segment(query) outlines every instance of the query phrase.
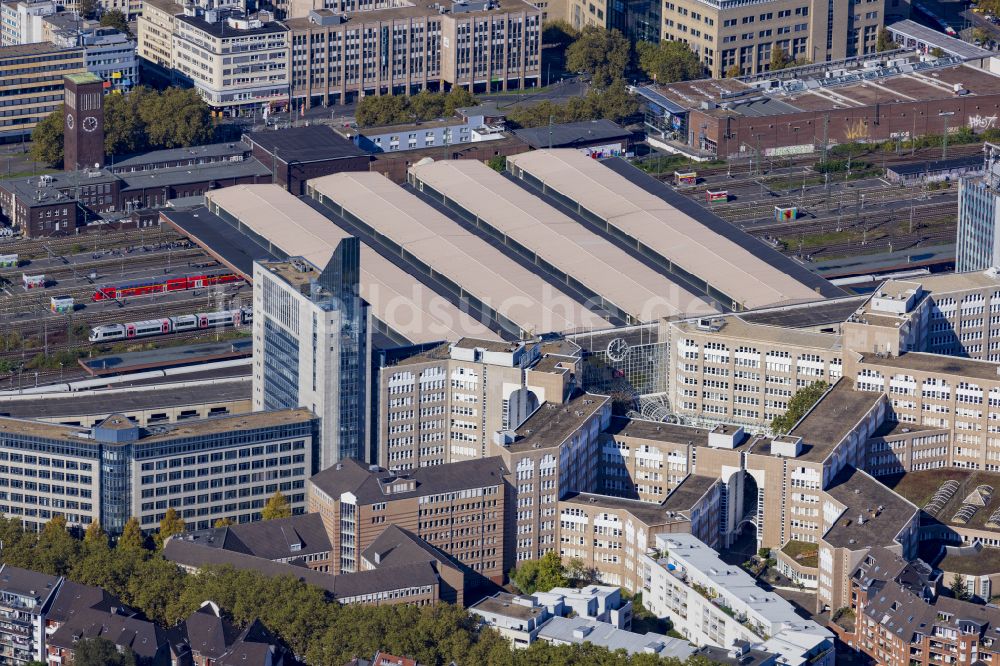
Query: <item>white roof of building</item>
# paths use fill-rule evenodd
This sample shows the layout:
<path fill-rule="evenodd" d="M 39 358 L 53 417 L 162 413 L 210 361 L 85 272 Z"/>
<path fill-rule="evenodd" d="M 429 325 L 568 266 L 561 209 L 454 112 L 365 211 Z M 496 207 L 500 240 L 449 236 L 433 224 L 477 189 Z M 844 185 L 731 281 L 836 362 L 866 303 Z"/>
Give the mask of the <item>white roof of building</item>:
<path fill-rule="evenodd" d="M 746 308 L 754 308 L 786 302 L 816 300 L 821 298 L 813 289 L 762 260 L 751 252 L 707 227 L 663 200 L 577 150 L 539 150 L 508 157 L 508 163 L 540 180 L 545 186 L 574 201 L 590 212 L 651 249 L 672 263 L 729 296 Z"/>
<path fill-rule="evenodd" d="M 371 305 L 375 317 L 412 342 L 417 344 L 470 337 L 499 340 L 497 334 L 426 287 L 362 242 L 360 262 L 361 272 L 360 296 Z M 350 236 L 329 219 L 277 185 L 258 184 L 254 185 L 240 185 L 207 192 L 206 199 L 215 202 L 256 234 L 270 242 L 288 256 L 301 256 L 321 270 L 326 266 L 340 241 Z"/>
<path fill-rule="evenodd" d="M 526 248 L 557 269 L 571 276 L 592 291 L 642 322 L 653 321 L 664 317 L 712 314 L 718 311 L 704 299 L 694 294 L 507 179 L 478 160 L 451 160 L 419 164 L 410 168 L 410 172 L 419 180 L 473 214 L 500 233 Z"/>
<path fill-rule="evenodd" d="M 624 650 L 630 655 L 647 653 L 655 654 L 662 658 L 676 658 L 684 662 L 696 649 L 685 641 L 660 634 L 652 633 L 640 634 L 617 628 L 609 624 L 586 618 L 567 618 L 553 617 L 543 624 L 537 638 L 559 644 L 580 644 L 587 642 L 597 646 L 605 647 L 611 651 Z"/>
<path fill-rule="evenodd" d="M 435 273 L 459 286 L 462 290 L 504 316 L 529 333 L 559 332 L 591 327 L 607 327 L 608 322 L 483 240 L 380 174 L 369 172 L 344 172 L 310 180 L 310 186 L 318 193 L 328 198 L 427 266 Z"/>

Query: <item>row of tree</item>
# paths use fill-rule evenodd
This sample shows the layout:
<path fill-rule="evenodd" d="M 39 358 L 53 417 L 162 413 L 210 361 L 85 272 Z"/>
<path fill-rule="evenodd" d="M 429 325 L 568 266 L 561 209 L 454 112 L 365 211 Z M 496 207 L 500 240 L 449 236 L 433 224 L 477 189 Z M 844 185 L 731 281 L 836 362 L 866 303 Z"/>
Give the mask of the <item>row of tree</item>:
<path fill-rule="evenodd" d="M 433 120 L 438 118 L 452 116 L 457 109 L 474 105 L 476 101 L 473 95 L 464 88 L 456 86 L 446 93 L 424 90 L 413 96 L 392 95 L 368 96 L 361 99 L 357 106 L 355 114 L 357 124 L 362 127 L 367 127 Z"/>
<path fill-rule="evenodd" d="M 109 155 L 124 155 L 147 150 L 200 145 L 212 141 L 215 133 L 210 114 L 210 108 L 194 89 L 174 87 L 159 91 L 146 87 L 140 87 L 126 94 L 108 94 L 104 100 L 105 152 Z M 32 159 L 56 166 L 63 161 L 64 111 L 61 106 L 34 127 L 32 134 Z"/>
<path fill-rule="evenodd" d="M 268 577 L 255 571 L 239 571 L 229 567 L 211 567 L 189 575 L 161 555 L 161 547 L 167 536 L 183 531 L 184 524 L 174 511 L 168 511 L 155 535 L 144 536 L 136 519 L 130 519 L 113 547 L 100 525 L 92 524 L 78 540 L 59 516 L 49 521 L 40 533 L 26 532 L 17 518 L 0 518 L 0 559 L 8 564 L 68 577 L 78 582 L 102 587 L 154 621 L 169 627 L 186 617 L 208 599 L 217 603 L 234 623 L 243 626 L 258 618 L 309 664 L 341 664 L 356 656 L 369 656 L 379 649 L 416 658 L 422 665 L 439 666 L 450 663 L 531 666 L 555 664 L 566 666 L 678 666 L 681 662 L 645 654 L 630 656 L 591 646 L 555 646 L 539 643 L 526 650 L 512 651 L 508 642 L 492 630 L 480 628 L 475 618 L 459 607 L 447 604 L 424 607 L 405 605 L 371 606 L 354 605 L 342 606 L 329 600 L 324 590 L 306 584 L 292 576 Z M 552 555 L 542 562 L 543 576 L 535 576 L 535 588 L 564 583 L 565 575 L 549 576 L 559 556 Z M 97 644 L 85 646 L 99 660 L 108 646 Z M 707 666 L 708 660 L 687 660 L 688 666 Z"/>

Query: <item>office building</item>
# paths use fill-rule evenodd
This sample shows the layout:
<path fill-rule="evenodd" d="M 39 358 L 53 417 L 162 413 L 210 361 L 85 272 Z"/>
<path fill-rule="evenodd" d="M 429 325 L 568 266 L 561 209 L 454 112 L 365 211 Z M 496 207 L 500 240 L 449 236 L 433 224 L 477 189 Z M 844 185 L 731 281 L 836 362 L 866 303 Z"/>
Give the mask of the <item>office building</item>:
<path fill-rule="evenodd" d="M 85 66 L 88 72 L 103 79 L 105 91 L 126 92 L 139 83 L 139 70 L 136 52 L 136 41 L 118 30 L 111 28 L 96 28 L 79 33 L 79 42 L 84 48 Z"/>
<path fill-rule="evenodd" d="M 541 354 L 546 344 L 481 340 L 464 338 L 453 344 L 446 343 L 381 368 L 379 372 L 379 462 L 383 466 L 402 470 L 484 457 L 495 432 L 516 428 L 543 402 L 559 404 L 566 400 L 575 388 L 574 378 L 580 371 L 579 348 L 566 353 Z"/>
<path fill-rule="evenodd" d="M 58 108 L 64 98 L 64 75 L 86 72 L 82 47 L 63 48 L 45 42 L 24 45 L 0 47 L 0 96 L 5 106 L 4 116 L 0 121 L 0 141 L 16 140 L 29 135 L 36 124 Z"/>
<path fill-rule="evenodd" d="M 38 529 L 55 514 L 63 515 L 71 525 L 85 526 L 97 520 L 108 533 L 118 534 L 128 519 L 135 516 L 143 529 L 154 529 L 168 508 L 175 508 L 191 528 L 207 528 L 223 517 L 240 523 L 257 519 L 268 498 L 279 490 L 289 499 L 293 512 L 301 512 L 305 505 L 305 480 L 315 469 L 318 445 L 317 420 L 309 411 L 298 409 L 198 420 L 141 428 L 123 416 L 113 415 L 92 429 L 5 418 L 0 439 L 0 459 L 8 469 L 0 479 L 0 512 L 21 519 L 28 529 Z"/>
<path fill-rule="evenodd" d="M 642 557 L 644 569 L 643 604 L 657 616 L 670 618 L 674 628 L 692 643 L 727 648 L 738 642 L 746 642 L 761 650 L 777 653 L 782 663 L 794 666 L 834 666 L 835 656 L 832 633 L 811 620 L 802 619 L 791 604 L 780 597 L 757 586 L 753 578 L 741 568 L 724 563 L 715 551 L 690 534 L 657 535 L 655 553 Z"/>
<path fill-rule="evenodd" d="M 368 459 L 367 434 L 369 387 L 370 332 L 367 306 L 358 295 L 359 265 L 359 241 L 347 237 L 316 266 L 299 257 L 280 262 L 254 262 L 254 344 L 253 409 L 284 409 L 302 406 L 314 411 L 321 419 L 321 443 L 317 469 L 325 469 L 345 458 Z"/>
<path fill-rule="evenodd" d="M 339 560 L 331 563 L 331 573 L 363 572 L 362 554 L 392 525 L 408 531 L 457 560 L 480 576 L 501 584 L 510 566 L 505 560 L 505 514 L 508 509 L 507 471 L 499 458 L 494 457 L 418 469 L 409 472 L 396 472 L 375 466 L 367 467 L 354 460 L 345 460 L 321 472 L 310 479 L 308 491 L 309 511 L 320 513 L 332 545 L 332 552 L 339 555 Z"/>
<path fill-rule="evenodd" d="M 283 24 L 290 30 L 292 95 L 297 105 L 346 103 L 366 94 L 412 94 L 424 89 L 445 90 L 458 85 L 474 92 L 527 88 L 540 85 L 541 13 L 533 4 L 520 0 L 500 4 L 481 1 L 437 3 L 419 0 L 349 10 L 318 8 L 292 14 Z"/>
<path fill-rule="evenodd" d="M 956 272 L 981 271 L 1000 266 L 1000 236 L 997 232 L 998 214 L 1000 210 L 1000 199 L 996 187 L 999 166 L 996 161 L 998 147 L 991 144 L 986 144 L 986 173 L 981 177 L 967 177 L 959 179 L 958 223 L 955 268 Z"/>
<path fill-rule="evenodd" d="M 274 21 L 266 11 L 250 16 L 227 3 L 219 6 L 184 5 L 168 0 L 154 0 L 145 4 L 144 10 L 138 21 L 138 53 L 160 76 L 169 80 L 179 79 L 193 85 L 211 109 L 230 115 L 253 115 L 266 108 L 286 106 L 288 102 L 290 68 L 288 30 Z"/>
<path fill-rule="evenodd" d="M 44 26 L 43 21 L 45 17 L 56 13 L 59 9 L 54 0 L 10 0 L 0 4 L 0 46 L 13 46 L 40 42 L 44 40 Z"/>

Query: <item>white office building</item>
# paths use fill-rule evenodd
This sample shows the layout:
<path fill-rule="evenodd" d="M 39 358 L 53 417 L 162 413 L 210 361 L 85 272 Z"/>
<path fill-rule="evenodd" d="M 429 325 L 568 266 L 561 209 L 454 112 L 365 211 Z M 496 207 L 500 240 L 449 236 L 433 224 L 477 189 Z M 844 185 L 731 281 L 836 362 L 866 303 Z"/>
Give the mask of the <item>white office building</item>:
<path fill-rule="evenodd" d="M 657 616 L 670 618 L 676 630 L 697 646 L 709 645 L 727 649 L 740 642 L 750 643 L 754 648 L 777 654 L 781 663 L 790 665 L 833 666 L 835 658 L 833 634 L 815 622 L 801 618 L 788 601 L 757 586 L 752 577 L 740 568 L 723 563 L 717 552 L 690 534 L 674 533 L 656 535 L 656 551 L 642 558 L 644 582 L 642 591 L 644 605 Z"/>

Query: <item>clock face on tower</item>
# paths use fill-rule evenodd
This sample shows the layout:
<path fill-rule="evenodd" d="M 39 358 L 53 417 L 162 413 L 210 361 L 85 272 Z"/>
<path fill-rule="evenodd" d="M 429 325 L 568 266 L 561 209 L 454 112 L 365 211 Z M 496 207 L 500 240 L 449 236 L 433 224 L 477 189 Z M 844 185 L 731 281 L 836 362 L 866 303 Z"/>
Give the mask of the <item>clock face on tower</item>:
<path fill-rule="evenodd" d="M 72 114 L 67 114 L 66 117 L 66 124 L 68 129 L 73 129 L 74 125 L 74 118 Z"/>
<path fill-rule="evenodd" d="M 84 119 L 82 125 L 83 129 L 88 132 L 92 132 L 97 129 L 98 123 L 97 119 L 93 116 L 89 116 Z"/>

